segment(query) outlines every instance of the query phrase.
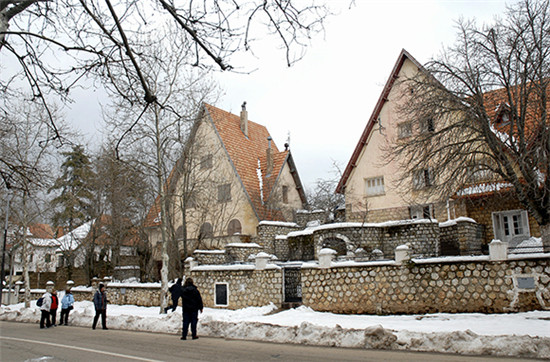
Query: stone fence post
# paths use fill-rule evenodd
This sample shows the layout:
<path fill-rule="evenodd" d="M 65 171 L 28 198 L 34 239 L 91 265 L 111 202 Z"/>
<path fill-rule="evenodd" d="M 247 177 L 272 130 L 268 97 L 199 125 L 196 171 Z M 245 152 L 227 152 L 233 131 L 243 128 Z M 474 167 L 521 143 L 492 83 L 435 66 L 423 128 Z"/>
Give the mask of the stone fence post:
<path fill-rule="evenodd" d="M 263 270 L 266 269 L 268 260 L 272 257 L 268 254 L 264 252 L 261 252 L 257 254 L 255 258 L 255 269 L 259 270 Z"/>
<path fill-rule="evenodd" d="M 503 261 L 507 260 L 508 248 L 508 243 L 495 239 L 489 244 L 489 252 L 490 260 L 493 261 Z"/>
<path fill-rule="evenodd" d="M 198 267 L 198 263 L 193 257 L 189 257 L 184 261 L 185 265 L 185 269 L 189 271 L 192 271 L 197 265 Z"/>
<path fill-rule="evenodd" d="M 410 249 L 408 245 L 401 245 L 395 248 L 395 260 L 396 264 L 400 265 L 409 260 L 410 260 Z"/>
<path fill-rule="evenodd" d="M 335 256 L 338 253 L 334 250 L 329 248 L 324 248 L 319 251 L 319 264 L 320 268 L 330 268 L 333 260 L 334 260 Z"/>

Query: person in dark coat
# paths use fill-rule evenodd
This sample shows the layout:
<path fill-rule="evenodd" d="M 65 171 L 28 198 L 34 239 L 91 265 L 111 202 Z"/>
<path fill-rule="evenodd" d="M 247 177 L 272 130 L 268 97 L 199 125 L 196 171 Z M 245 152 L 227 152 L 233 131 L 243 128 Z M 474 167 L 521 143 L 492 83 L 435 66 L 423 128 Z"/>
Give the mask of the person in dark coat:
<path fill-rule="evenodd" d="M 102 327 L 105 331 L 108 329 L 106 325 L 106 310 L 108 302 L 104 284 L 99 284 L 98 290 L 96 292 L 93 300 L 96 313 L 94 317 L 92 329 L 95 329 L 100 315 L 101 317 Z"/>
<path fill-rule="evenodd" d="M 51 303 L 50 310 L 51 326 L 55 327 L 56 325 L 56 317 L 57 311 L 59 304 L 59 300 L 57 294 L 57 292 L 54 288 L 51 293 Z"/>
<path fill-rule="evenodd" d="M 166 307 L 165 309 L 165 313 L 171 308 L 173 313 L 175 311 L 178 305 L 178 303 L 182 293 L 182 279 L 178 278 L 175 284 L 174 284 L 169 288 L 170 294 L 171 292 L 172 306 L 170 307 Z"/>
<path fill-rule="evenodd" d="M 191 326 L 192 339 L 198 339 L 197 332 L 198 312 L 203 312 L 203 302 L 200 293 L 194 284 L 192 278 L 187 278 L 183 286 L 182 293 L 182 309 L 183 319 L 182 340 L 186 340 L 190 324 Z"/>

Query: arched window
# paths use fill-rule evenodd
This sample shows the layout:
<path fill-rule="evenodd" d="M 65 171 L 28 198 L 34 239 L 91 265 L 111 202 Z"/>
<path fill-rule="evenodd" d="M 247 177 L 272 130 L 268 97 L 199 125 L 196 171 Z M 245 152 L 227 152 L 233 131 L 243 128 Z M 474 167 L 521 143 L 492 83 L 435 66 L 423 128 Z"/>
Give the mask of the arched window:
<path fill-rule="evenodd" d="M 242 230 L 241 224 L 239 220 L 235 219 L 233 219 L 229 222 L 228 227 L 228 235 L 240 234 Z"/>
<path fill-rule="evenodd" d="M 207 238 L 212 238 L 213 236 L 213 228 L 211 224 L 207 222 L 206 222 L 201 226 L 198 238 L 199 239 L 201 240 Z"/>

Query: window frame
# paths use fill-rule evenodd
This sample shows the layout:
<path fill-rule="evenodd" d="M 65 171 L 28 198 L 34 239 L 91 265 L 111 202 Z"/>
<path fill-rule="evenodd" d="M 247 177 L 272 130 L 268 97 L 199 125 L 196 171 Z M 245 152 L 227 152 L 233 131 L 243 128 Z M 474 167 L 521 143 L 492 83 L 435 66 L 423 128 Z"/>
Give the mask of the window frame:
<path fill-rule="evenodd" d="M 528 239 L 531 236 L 530 231 L 529 218 L 527 210 L 516 209 L 514 210 L 510 210 L 496 211 L 491 214 L 492 219 L 493 233 L 494 238 L 506 242 L 513 242 L 522 238 Z M 517 219 L 518 215 L 520 220 L 521 225 L 517 225 Z"/>
<path fill-rule="evenodd" d="M 214 289 L 213 293 L 214 299 L 214 306 L 225 307 L 229 306 L 229 295 L 230 297 L 229 283 L 227 282 L 218 282 L 214 283 Z M 222 304 L 218 303 L 217 285 L 218 286 L 225 286 L 225 290 L 226 304 Z"/>
<path fill-rule="evenodd" d="M 367 196 L 377 196 L 384 195 L 386 194 L 385 189 L 385 182 L 383 174 L 382 176 L 371 177 L 367 178 L 364 179 L 365 186 L 364 188 L 366 197 Z M 381 183 L 376 184 L 373 184 L 378 181 Z M 372 184 L 374 185 L 369 186 L 369 183 L 374 183 Z M 371 190 L 370 192 L 368 191 Z"/>
<path fill-rule="evenodd" d="M 413 133 L 412 130 L 412 122 L 408 121 L 404 122 L 402 122 L 397 124 L 397 133 L 398 139 L 405 139 L 411 137 Z"/>
<path fill-rule="evenodd" d="M 201 156 L 200 165 L 200 170 L 205 170 L 212 169 L 213 167 L 213 156 L 212 154 L 208 154 L 202 157 Z"/>
<path fill-rule="evenodd" d="M 225 184 L 218 185 L 218 203 L 222 203 L 229 202 L 232 200 L 231 195 L 231 184 L 229 183 L 223 183 Z"/>
<path fill-rule="evenodd" d="M 412 174 L 413 182 L 413 190 L 421 190 L 435 185 L 433 173 L 433 168 L 430 167 L 422 169 L 413 171 L 413 176 Z"/>

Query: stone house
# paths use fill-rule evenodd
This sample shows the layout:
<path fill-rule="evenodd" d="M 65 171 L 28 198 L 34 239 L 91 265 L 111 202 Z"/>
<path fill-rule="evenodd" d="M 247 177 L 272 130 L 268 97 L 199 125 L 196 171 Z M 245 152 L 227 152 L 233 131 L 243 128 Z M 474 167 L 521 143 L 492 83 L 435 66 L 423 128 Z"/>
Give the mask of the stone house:
<path fill-rule="evenodd" d="M 540 236 L 540 231 L 537 223 L 529 214 L 514 195 L 510 188 L 498 182 L 486 182 L 480 178 L 475 185 L 443 198 L 427 193 L 422 198 L 418 197 L 422 191 L 434 187 L 434 175 L 430 174 L 430 170 L 419 170 L 418 175 L 413 176 L 408 186 L 399 185 L 400 168 L 397 162 L 384 162 L 384 151 L 390 141 L 414 137 L 415 132 L 423 132 L 412 128 L 410 121 L 402 119 L 397 111 L 404 102 L 402 84 L 396 80 L 414 77 L 419 72 L 426 72 L 422 65 L 405 50 L 402 50 L 342 176 L 335 192 L 344 194 L 346 202 L 346 221 L 377 222 L 410 219 L 436 219 L 442 222 L 461 217 L 469 217 L 485 227 L 482 232 L 485 245 L 493 239 L 499 239 L 510 243 L 511 248 L 532 236 Z M 495 123 L 499 120 L 499 115 L 495 113 Z M 427 127 L 438 127 L 432 124 Z"/>
<path fill-rule="evenodd" d="M 190 140 L 165 185 L 169 226 L 169 237 L 176 240 L 182 258 L 196 249 L 218 249 L 229 243 L 249 242 L 257 236 L 257 225 L 263 220 L 293 221 L 296 217 L 296 210 L 303 209 L 306 204 L 306 197 L 288 143 L 283 150 L 279 150 L 265 126 L 249 120 L 245 101 L 239 116 L 204 103 L 191 130 Z M 149 210 L 145 223 L 145 228 L 153 250 L 153 257 L 160 271 L 161 261 L 160 197 Z"/>

